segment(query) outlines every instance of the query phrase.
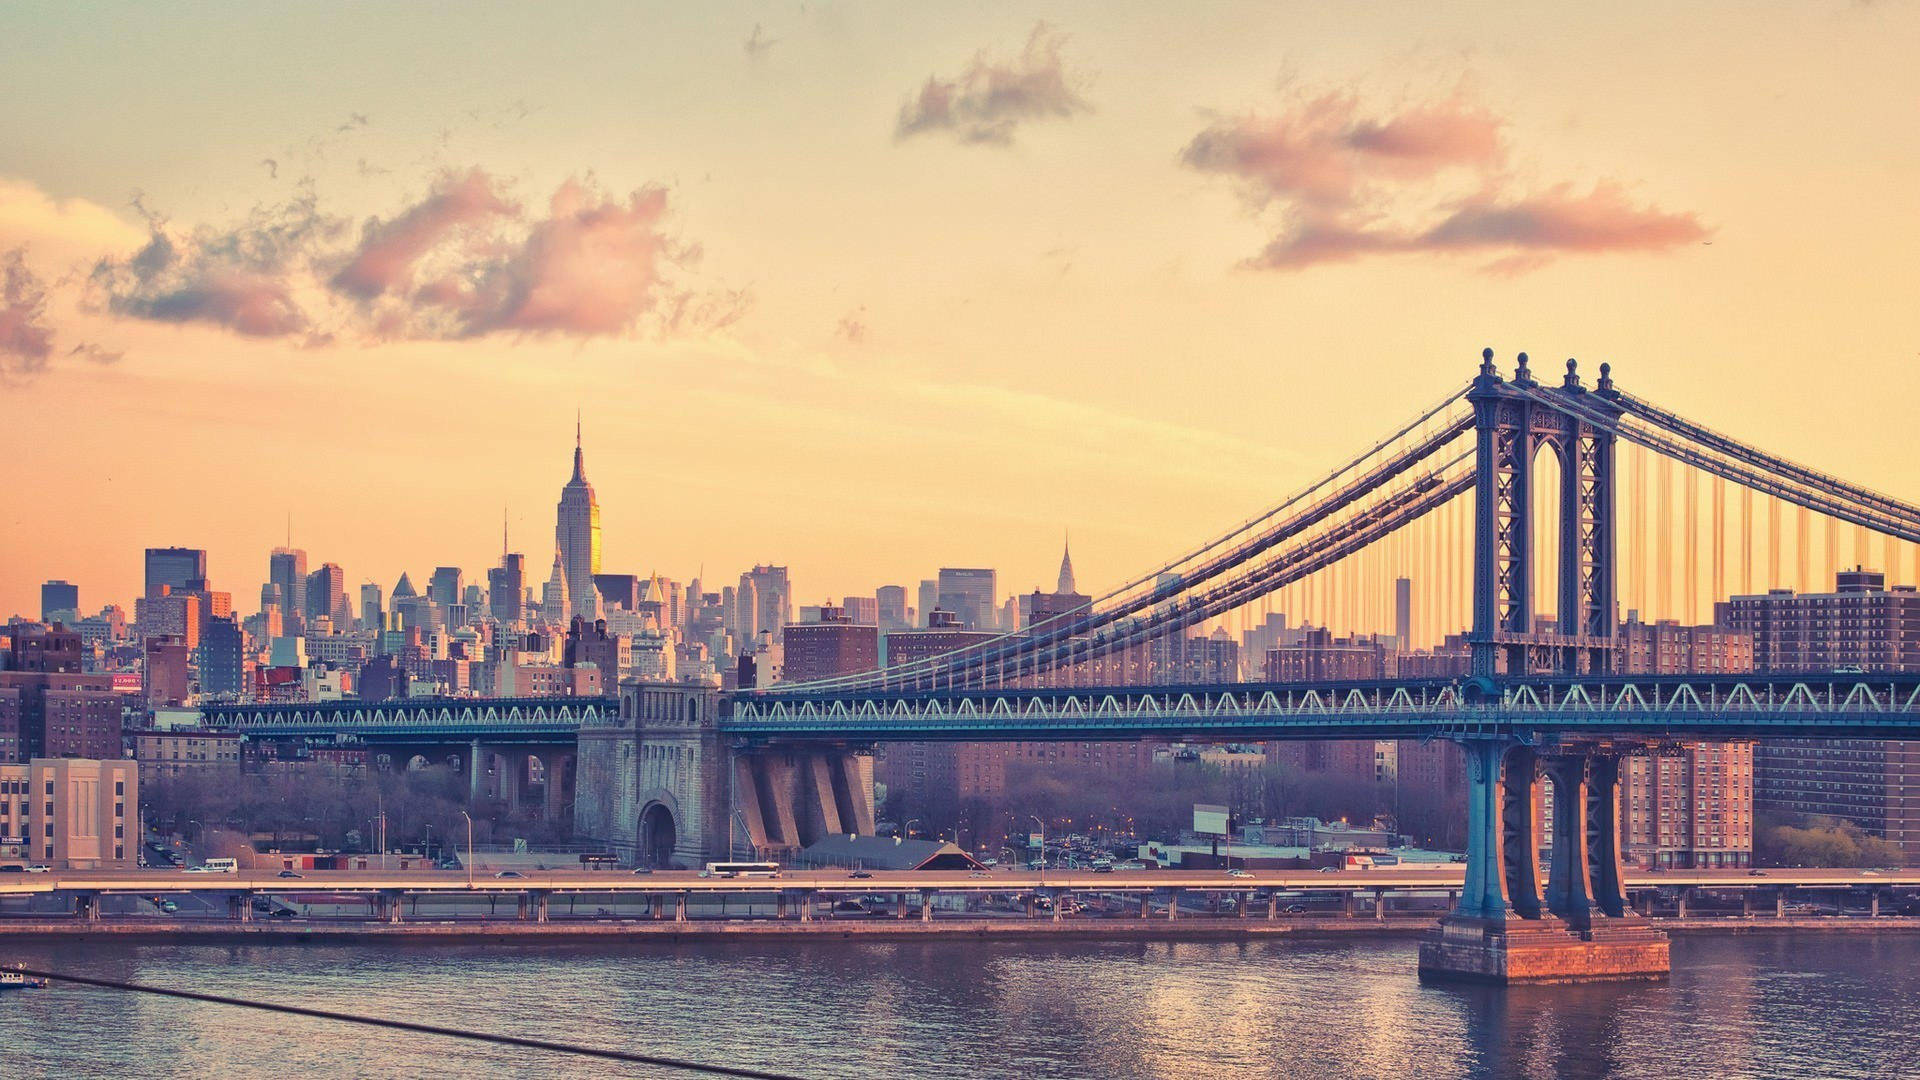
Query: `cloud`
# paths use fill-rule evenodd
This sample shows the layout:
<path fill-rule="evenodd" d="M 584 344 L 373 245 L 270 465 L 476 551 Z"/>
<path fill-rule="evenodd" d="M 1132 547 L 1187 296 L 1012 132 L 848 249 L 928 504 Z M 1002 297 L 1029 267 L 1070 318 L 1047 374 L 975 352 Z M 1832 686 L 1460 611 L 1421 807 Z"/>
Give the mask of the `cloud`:
<path fill-rule="evenodd" d="M 1352 92 L 1300 95 L 1279 112 L 1217 119 L 1196 135 L 1180 155 L 1188 167 L 1231 178 L 1254 212 L 1279 218 L 1278 233 L 1248 265 L 1287 271 L 1380 255 L 1466 253 L 1493 257 L 1486 269 L 1516 274 L 1543 265 L 1560 255 L 1663 250 L 1709 236 L 1696 215 L 1633 204 L 1620 183 L 1602 180 L 1582 195 L 1567 183 L 1527 192 L 1510 176 L 1503 120 L 1462 93 L 1370 114 Z"/>
<path fill-rule="evenodd" d="M 44 283 L 26 264 L 24 250 L 17 248 L 0 257 L 0 383 L 10 382 L 36 375 L 45 370 L 53 350 L 53 331 L 45 322 L 47 293 Z"/>
<path fill-rule="evenodd" d="M 863 344 L 867 339 L 869 332 L 864 320 L 866 308 L 862 306 L 842 316 L 836 327 L 836 336 L 847 343 L 856 345 Z"/>
<path fill-rule="evenodd" d="M 747 39 L 743 42 L 743 49 L 749 58 L 756 61 L 762 59 L 780 39 L 770 37 L 765 35 L 762 26 L 756 23 Z"/>
<path fill-rule="evenodd" d="M 1061 51 L 1066 38 L 1045 22 L 1036 24 L 1019 56 L 1002 61 L 989 60 L 985 52 L 978 53 L 959 76 L 951 78 L 932 77 L 900 107 L 895 129 L 896 141 L 927 133 L 948 133 L 965 143 L 1009 145 L 1019 124 L 1041 120 L 1063 120 L 1092 109 L 1074 88 L 1075 80 L 1064 67 Z"/>
<path fill-rule="evenodd" d="M 463 173 L 446 172 L 439 177 L 428 197 L 389 219 L 370 219 L 363 225 L 361 242 L 345 265 L 331 277 L 332 289 L 366 301 L 407 286 L 416 263 L 456 230 L 516 213 L 514 205 L 499 194 L 494 180 L 480 168 L 472 168 Z"/>
<path fill-rule="evenodd" d="M 322 248 L 345 232 L 345 221 L 322 212 L 310 187 L 304 188 L 285 203 L 255 208 L 241 224 L 223 229 L 203 226 L 179 237 L 170 232 L 165 221 L 149 213 L 149 241 L 127 260 L 102 259 L 91 274 L 90 285 L 110 313 L 157 322 L 212 324 L 248 337 L 284 337 L 307 331 L 313 323 L 294 291 Z"/>
<path fill-rule="evenodd" d="M 239 225 L 178 230 L 150 211 L 147 238 L 132 254 L 102 258 L 88 280 L 90 303 L 114 315 L 156 322 L 207 324 L 249 337 L 290 339 L 304 347 L 322 347 L 344 336 L 371 341 L 468 339 L 490 335 L 591 337 L 626 335 L 647 324 L 667 333 L 717 329 L 739 318 L 750 301 L 745 291 L 698 291 L 681 280 L 701 252 L 670 234 L 667 189 L 650 185 L 617 197 L 588 180 L 571 179 L 557 186 L 540 214 L 529 213 L 508 194 L 508 185 L 478 166 L 436 175 L 423 195 L 355 227 L 322 209 L 309 184 L 284 203 L 255 208 Z"/>

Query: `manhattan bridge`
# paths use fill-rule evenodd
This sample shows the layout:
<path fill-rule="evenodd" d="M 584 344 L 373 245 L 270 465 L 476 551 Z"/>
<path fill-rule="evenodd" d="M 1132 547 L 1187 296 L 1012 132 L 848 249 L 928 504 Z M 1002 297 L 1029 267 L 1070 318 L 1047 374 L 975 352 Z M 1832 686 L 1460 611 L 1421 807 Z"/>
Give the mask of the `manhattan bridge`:
<path fill-rule="evenodd" d="M 931 658 L 828 679 L 721 690 L 644 684 L 623 686 L 618 718 L 580 720 L 581 794 L 575 826 L 638 829 L 637 849 L 657 860 L 796 849 L 820 835 L 872 831 L 871 749 L 893 741 L 1088 741 L 1453 740 L 1466 751 L 1467 876 L 1455 911 L 1422 958 L 1423 968 L 1475 977 L 1556 977 L 1554 961 L 1522 973 L 1528 943 L 1586 950 L 1567 976 L 1666 970 L 1665 939 L 1638 924 L 1623 898 L 1618 806 L 1623 757 L 1667 750 L 1686 740 L 1920 738 L 1920 677 L 1835 661 L 1822 670 L 1713 675 L 1640 675 L 1627 672 L 1619 629 L 1622 608 L 1693 616 L 1733 593 L 1761 591 L 1835 569 L 1847 533 L 1853 559 L 1898 571 L 1920 548 L 1920 507 L 1787 459 L 1679 415 L 1617 386 L 1606 363 L 1589 386 L 1571 359 L 1558 381 L 1537 378 L 1523 352 L 1505 377 L 1487 349 L 1474 377 L 1358 455 L 1240 525 L 1074 609 Z M 1194 683 L 1153 662 L 1154 646 L 1275 607 L 1329 623 L 1384 625 L 1394 577 L 1421 578 L 1426 643 L 1464 627 L 1465 674 L 1363 681 Z M 610 737 L 631 740 L 637 780 L 589 774 L 590 744 Z M 265 735 L 314 726 L 280 712 L 232 708 L 228 724 Z M 588 782 L 624 784 L 632 796 L 589 813 Z M 1535 806 L 1551 777 L 1551 836 L 1543 836 Z M 378 708 L 350 726 L 370 742 L 382 737 Z M 430 710 L 417 701 L 401 739 L 416 738 Z M 1532 852 L 1551 851 L 1544 884 Z M 1816 529 L 1825 560 L 1811 564 Z"/>

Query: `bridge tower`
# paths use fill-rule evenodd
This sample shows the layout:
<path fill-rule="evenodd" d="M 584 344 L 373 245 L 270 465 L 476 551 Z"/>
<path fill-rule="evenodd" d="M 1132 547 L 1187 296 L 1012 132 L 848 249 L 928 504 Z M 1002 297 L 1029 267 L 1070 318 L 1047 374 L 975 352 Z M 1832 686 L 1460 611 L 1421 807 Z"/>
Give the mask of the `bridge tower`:
<path fill-rule="evenodd" d="M 1474 408 L 1477 443 L 1473 567 L 1473 625 L 1469 636 L 1472 674 L 1482 680 L 1534 674 L 1601 674 L 1615 671 L 1615 436 L 1603 428 L 1552 406 L 1553 397 L 1578 398 L 1583 409 L 1617 417 L 1620 412 L 1608 365 L 1603 363 L 1597 388 L 1589 392 L 1570 358 L 1562 385 L 1550 388 L 1535 381 L 1522 352 L 1511 382 L 1501 379 L 1488 348 L 1466 397 Z M 1561 478 L 1557 537 L 1534 536 L 1535 465 L 1543 448 L 1555 456 Z M 1539 625 L 1534 576 L 1536 553 L 1558 543 L 1558 617 L 1550 632 Z"/>

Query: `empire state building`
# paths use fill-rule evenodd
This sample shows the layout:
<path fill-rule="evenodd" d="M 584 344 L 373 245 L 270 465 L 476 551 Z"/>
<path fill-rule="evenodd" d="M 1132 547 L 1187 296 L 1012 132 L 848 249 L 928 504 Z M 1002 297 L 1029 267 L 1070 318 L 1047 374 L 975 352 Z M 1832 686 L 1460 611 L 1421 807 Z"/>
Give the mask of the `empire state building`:
<path fill-rule="evenodd" d="M 585 477 L 579 424 L 577 425 L 572 477 L 563 488 L 557 511 L 556 545 L 564 574 L 567 594 L 571 602 L 571 614 L 593 622 L 597 617 L 597 594 L 592 577 L 601 570 L 601 536 L 600 513 L 593 488 Z"/>

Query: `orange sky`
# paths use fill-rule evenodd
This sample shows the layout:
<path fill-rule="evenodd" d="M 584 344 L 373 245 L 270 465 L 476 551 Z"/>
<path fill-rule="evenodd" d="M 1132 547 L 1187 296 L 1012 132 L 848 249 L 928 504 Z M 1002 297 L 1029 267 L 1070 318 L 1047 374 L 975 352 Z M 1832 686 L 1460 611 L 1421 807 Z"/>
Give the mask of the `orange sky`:
<path fill-rule="evenodd" d="M 585 9 L 563 21 L 544 9 L 253 9 L 0 11 L 0 394 L 10 460 L 0 511 L 0 612 L 36 613 L 43 578 L 77 581 L 84 609 L 134 598 L 145 545 L 206 546 L 215 582 L 249 612 L 290 513 L 297 546 L 380 584 L 451 561 L 477 574 L 497 556 L 501 505 L 542 578 L 579 407 L 612 570 L 729 580 L 755 560 L 790 564 L 802 604 L 929 576 L 938 565 L 996 565 L 1006 592 L 1049 583 L 1068 527 L 1085 587 L 1111 585 L 1286 493 L 1469 377 L 1480 347 L 1612 363 L 1622 386 L 1770 448 L 1911 498 L 1920 490 L 1908 419 L 1920 349 L 1915 291 L 1920 15 L 1910 3 L 1807 3 L 1438 9 L 1428 4 L 1052 5 L 971 10 L 814 4 Z"/>

